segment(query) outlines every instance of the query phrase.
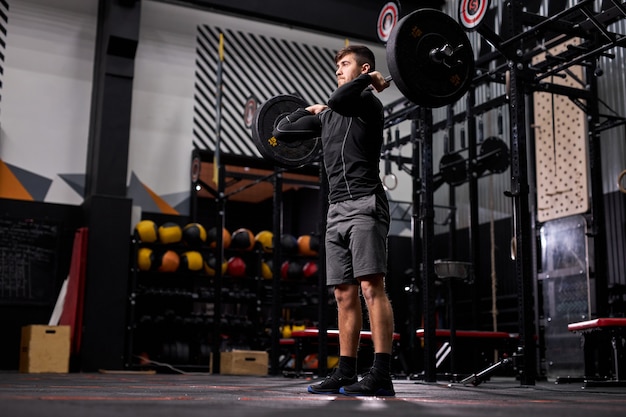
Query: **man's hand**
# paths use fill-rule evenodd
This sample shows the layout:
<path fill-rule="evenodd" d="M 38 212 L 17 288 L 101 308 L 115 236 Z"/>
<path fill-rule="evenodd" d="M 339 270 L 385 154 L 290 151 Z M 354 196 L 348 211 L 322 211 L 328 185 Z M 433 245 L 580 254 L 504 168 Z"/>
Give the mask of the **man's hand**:
<path fill-rule="evenodd" d="M 317 114 L 328 108 L 328 106 L 323 104 L 315 104 L 310 106 L 305 109 L 306 110 L 313 114 Z"/>
<path fill-rule="evenodd" d="M 371 83 L 372 87 L 378 92 L 380 92 L 384 90 L 388 87 L 390 86 L 389 82 L 385 80 L 385 78 L 380 72 L 376 71 L 373 71 L 369 73 L 369 74 L 372 80 Z"/>

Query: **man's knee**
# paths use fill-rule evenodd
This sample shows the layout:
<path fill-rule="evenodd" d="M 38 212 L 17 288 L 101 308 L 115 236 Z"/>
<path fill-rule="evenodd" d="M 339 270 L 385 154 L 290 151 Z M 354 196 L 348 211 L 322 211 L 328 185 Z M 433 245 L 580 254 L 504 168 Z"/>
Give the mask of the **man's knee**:
<path fill-rule="evenodd" d="M 354 285 L 343 284 L 335 286 L 334 291 L 335 299 L 339 307 L 349 308 L 353 306 L 357 303 L 360 303 L 359 298 L 358 287 Z"/>

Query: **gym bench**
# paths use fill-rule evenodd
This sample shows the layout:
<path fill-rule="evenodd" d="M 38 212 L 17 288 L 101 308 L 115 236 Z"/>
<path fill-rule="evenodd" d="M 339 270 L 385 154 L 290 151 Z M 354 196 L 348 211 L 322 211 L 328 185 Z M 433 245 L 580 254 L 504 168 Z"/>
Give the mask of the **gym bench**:
<path fill-rule="evenodd" d="M 449 373 L 453 376 L 461 371 L 466 373 L 470 373 L 482 365 L 489 365 L 491 362 L 491 358 L 487 358 L 486 352 L 489 350 L 493 351 L 500 350 L 507 352 L 513 351 L 511 341 L 518 339 L 518 334 L 506 332 L 498 331 L 458 330 L 452 331 L 448 329 L 435 329 L 435 337 L 443 341 L 436 354 L 436 368 L 438 369 L 446 359 L 452 352 L 453 346 L 456 346 L 456 352 L 466 353 L 464 349 L 460 349 L 458 343 L 450 343 L 451 337 L 468 341 L 475 342 L 472 346 L 473 354 L 468 358 L 466 354 L 464 359 L 469 359 L 471 363 L 461 368 L 463 369 L 456 369 L 456 364 L 451 364 Z M 425 334 L 425 329 L 417 329 L 415 334 L 417 338 L 424 338 Z M 484 361 L 489 362 L 481 364 L 476 361 L 477 353 L 484 356 Z"/>
<path fill-rule="evenodd" d="M 626 386 L 626 366 L 625 361 L 626 345 L 626 318 L 599 318 L 591 320 L 568 324 L 568 331 L 581 333 L 583 345 L 585 374 L 584 387 L 599 386 Z M 612 363 L 612 369 L 606 364 Z"/>
<path fill-rule="evenodd" d="M 317 342 L 320 334 L 319 329 L 313 328 L 307 328 L 303 330 L 294 330 L 291 334 L 291 338 L 287 339 L 281 339 L 280 344 L 288 346 L 295 345 L 295 367 L 294 369 L 296 377 L 302 375 L 304 357 L 306 351 L 310 350 L 309 347 Z M 327 336 L 329 344 L 338 346 L 339 342 L 339 329 L 327 329 Z M 372 335 L 371 331 L 364 330 L 360 332 L 360 340 L 362 345 L 372 347 Z M 400 334 L 393 332 L 393 348 L 395 351 L 400 339 Z"/>

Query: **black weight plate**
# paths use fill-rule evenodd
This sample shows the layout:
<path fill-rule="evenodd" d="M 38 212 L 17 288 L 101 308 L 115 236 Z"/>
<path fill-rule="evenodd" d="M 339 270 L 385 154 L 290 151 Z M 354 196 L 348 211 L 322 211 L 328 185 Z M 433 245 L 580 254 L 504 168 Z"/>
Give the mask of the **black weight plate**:
<path fill-rule="evenodd" d="M 507 170 L 510 163 L 510 159 L 508 147 L 504 141 L 497 137 L 489 137 L 482 141 L 479 154 L 481 155 L 479 159 L 482 167 L 487 170 L 491 171 L 493 173 L 501 173 Z"/>
<path fill-rule="evenodd" d="M 462 183 L 467 180 L 467 167 L 465 159 L 459 153 L 449 153 L 443 155 L 440 161 L 439 168 L 441 176 L 445 182 L 451 185 L 457 185 Z"/>
<path fill-rule="evenodd" d="M 279 95 L 268 100 L 257 109 L 251 129 L 252 138 L 259 151 L 264 157 L 273 161 L 278 165 L 285 167 L 298 167 L 314 162 L 321 153 L 321 139 L 301 140 L 287 143 L 276 139 L 272 134 L 274 128 L 280 119 L 298 109 L 308 105 L 301 98 L 291 95 Z"/>
<path fill-rule="evenodd" d="M 474 75 L 474 54 L 470 41 L 462 28 L 453 18 L 438 10 L 432 9 L 420 9 L 403 17 L 395 26 L 386 45 L 387 64 L 393 81 L 404 96 L 416 104 L 424 107 L 435 108 L 452 104 L 461 98 L 468 90 Z M 452 55 L 443 59 L 440 54 L 433 58 L 432 51 L 440 49 L 448 44 L 452 51 Z"/>

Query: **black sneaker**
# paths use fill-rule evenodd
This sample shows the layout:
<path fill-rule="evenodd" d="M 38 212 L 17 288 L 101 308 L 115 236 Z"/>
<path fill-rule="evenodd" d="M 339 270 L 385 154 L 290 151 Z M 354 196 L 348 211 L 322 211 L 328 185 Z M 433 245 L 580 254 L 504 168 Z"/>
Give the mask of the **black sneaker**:
<path fill-rule="evenodd" d="M 356 374 L 351 377 L 347 377 L 341 374 L 337 367 L 329 375 L 320 383 L 308 386 L 307 390 L 309 393 L 318 394 L 337 394 L 340 392 L 340 388 L 344 386 L 353 384 L 357 382 L 357 378 Z"/>
<path fill-rule="evenodd" d="M 392 381 L 390 377 L 383 377 L 374 375 L 372 372 L 369 372 L 359 381 L 351 385 L 344 386 L 339 389 L 339 393 L 349 396 L 395 396 L 395 393 Z"/>

